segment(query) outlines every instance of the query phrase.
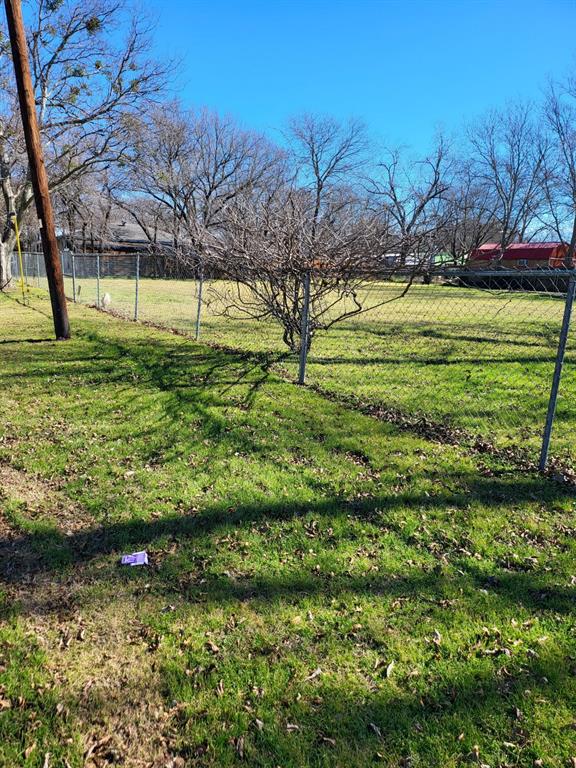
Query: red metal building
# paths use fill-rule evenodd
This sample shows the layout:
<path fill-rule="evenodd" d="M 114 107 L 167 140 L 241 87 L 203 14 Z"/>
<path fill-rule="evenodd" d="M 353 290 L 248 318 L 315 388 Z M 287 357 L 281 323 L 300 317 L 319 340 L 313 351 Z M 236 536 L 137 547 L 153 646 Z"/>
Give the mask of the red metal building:
<path fill-rule="evenodd" d="M 481 246 L 470 253 L 469 260 L 469 265 L 478 268 L 485 268 L 499 266 L 504 268 L 515 269 L 562 268 L 565 264 L 565 259 L 568 248 L 565 244 L 554 242 L 546 243 L 517 243 L 509 245 L 500 259 L 500 246 L 496 243 L 488 243 Z"/>

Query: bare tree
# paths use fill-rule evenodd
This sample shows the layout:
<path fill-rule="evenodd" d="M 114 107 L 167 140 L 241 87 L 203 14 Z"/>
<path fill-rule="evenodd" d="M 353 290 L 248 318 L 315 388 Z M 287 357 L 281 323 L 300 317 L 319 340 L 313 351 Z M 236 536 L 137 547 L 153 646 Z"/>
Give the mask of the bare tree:
<path fill-rule="evenodd" d="M 561 241 L 568 241 L 568 251 L 566 257 L 566 266 L 571 267 L 575 264 L 576 246 L 576 78 L 572 78 L 564 83 L 549 83 L 544 104 L 544 119 L 549 131 L 551 142 L 550 151 L 547 157 L 547 172 L 545 176 L 545 188 L 547 207 L 545 214 L 546 223 Z"/>
<path fill-rule="evenodd" d="M 278 160 L 279 154 L 262 136 L 241 129 L 232 120 L 208 111 L 198 113 L 183 111 L 176 102 L 153 112 L 149 119 L 143 120 L 133 126 L 133 148 L 121 187 L 124 191 L 117 199 L 140 225 L 152 243 L 152 230 L 149 217 L 152 211 L 164 229 L 173 235 L 169 255 L 188 265 L 193 264 L 202 270 L 206 265 L 205 242 L 209 234 L 222 230 L 226 209 L 237 196 L 259 185 Z M 139 197 L 140 205 L 134 206 L 134 193 Z M 146 199 L 153 205 L 146 209 L 142 204 Z"/>
<path fill-rule="evenodd" d="M 545 137 L 533 119 L 534 108 L 529 104 L 514 104 L 501 111 L 493 111 L 469 129 L 468 136 L 471 147 L 475 175 L 493 196 L 495 201 L 494 214 L 500 225 L 499 254 L 500 260 L 507 248 L 514 240 L 536 235 L 534 225 L 544 204 L 543 177 L 549 148 Z"/>
<path fill-rule="evenodd" d="M 427 158 L 414 160 L 406 157 L 404 152 L 398 149 L 388 151 L 385 158 L 379 163 L 376 176 L 367 183 L 373 205 L 389 234 L 388 241 L 393 251 L 389 256 L 389 266 L 397 266 L 413 275 L 427 273 L 440 246 L 440 233 L 446 221 L 448 210 L 443 203 L 450 188 L 453 163 L 447 142 L 440 136 L 432 153 Z"/>
<path fill-rule="evenodd" d="M 222 272 L 232 281 L 217 288 L 228 314 L 256 319 L 272 319 L 281 326 L 284 341 L 290 350 L 299 351 L 302 340 L 301 332 L 305 289 L 309 282 L 309 296 L 307 336 L 304 341 L 308 348 L 318 331 L 327 329 L 339 322 L 368 308 L 359 290 L 374 264 L 381 247 L 381 228 L 377 217 L 369 210 L 357 181 L 366 159 L 367 144 L 363 127 L 355 121 L 343 125 L 334 120 L 307 115 L 291 122 L 288 134 L 290 150 L 285 162 L 277 165 L 275 171 L 259 189 L 248 191 L 226 207 L 224 226 L 211 239 L 208 250 L 220 263 Z"/>
<path fill-rule="evenodd" d="M 296 176 L 302 187 L 311 190 L 314 200 L 311 224 L 311 235 L 314 240 L 314 231 L 321 215 L 323 206 L 331 197 L 332 190 L 340 184 L 350 183 L 353 177 L 365 164 L 368 145 L 364 125 L 354 119 L 343 126 L 331 117 L 318 117 L 308 113 L 298 118 L 293 118 L 289 124 L 288 138 L 292 148 L 292 159 L 295 165 Z"/>
<path fill-rule="evenodd" d="M 280 324 L 285 344 L 293 351 L 300 350 L 305 284 L 310 280 L 307 347 L 311 344 L 316 333 L 362 311 L 363 305 L 359 290 L 365 279 L 376 239 L 373 218 L 358 200 L 343 191 L 340 197 L 334 196 L 330 206 L 325 206 L 321 215 L 315 213 L 315 196 L 293 184 L 288 184 L 256 199 L 239 200 L 228 210 L 225 230 L 213 241 L 212 252 L 222 259 L 222 271 L 232 282 L 223 282 L 215 291 L 226 308 L 225 313 L 237 317 L 247 317 L 260 320 L 271 319 Z"/>
<path fill-rule="evenodd" d="M 486 242 L 500 238 L 500 224 L 495 215 L 497 204 L 493 189 L 476 176 L 473 165 L 468 159 L 457 163 L 452 184 L 444 196 L 444 209 L 443 222 L 440 229 L 440 244 L 448 259 L 447 263 L 454 266 L 465 266 L 470 253 Z"/>
<path fill-rule="evenodd" d="M 114 203 L 110 191 L 109 168 L 102 171 L 79 176 L 53 193 L 53 200 L 57 224 L 62 244 L 77 252 L 95 252 L 101 250 L 111 234 L 109 230 L 114 210 Z"/>
<path fill-rule="evenodd" d="M 167 68 L 148 59 L 149 28 L 141 16 L 130 12 L 120 0 L 31 0 L 26 12 L 27 32 L 40 129 L 44 143 L 48 174 L 52 191 L 60 190 L 86 174 L 102 169 L 122 158 L 126 150 L 132 120 L 163 87 Z M 9 48 L 4 33 L 0 47 L 0 178 L 5 223 L 11 210 L 21 218 L 33 203 L 16 98 L 13 87 Z M 0 288 L 10 282 L 10 255 L 14 246 L 14 233 L 6 223 L 0 234 Z"/>

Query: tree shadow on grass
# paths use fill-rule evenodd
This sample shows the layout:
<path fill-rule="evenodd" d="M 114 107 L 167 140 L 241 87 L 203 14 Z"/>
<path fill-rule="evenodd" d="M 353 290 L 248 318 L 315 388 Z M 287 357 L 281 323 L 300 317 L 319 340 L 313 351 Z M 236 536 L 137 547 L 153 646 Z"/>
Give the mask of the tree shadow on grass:
<path fill-rule="evenodd" d="M 330 580 L 323 581 L 322 593 L 328 605 L 333 597 L 368 598 L 382 602 L 384 614 L 395 597 L 425 605 L 418 622 L 426 621 L 426 606 L 430 607 L 429 638 L 421 630 L 405 640 L 419 643 L 421 651 L 408 662 L 390 653 L 385 640 L 376 641 L 362 628 L 347 631 L 310 619 L 318 638 L 311 641 L 316 660 L 308 658 L 311 648 L 299 650 L 298 629 L 289 633 L 292 643 L 282 642 L 283 624 L 276 644 L 255 642 L 238 642 L 233 629 L 217 656 L 179 644 L 180 634 L 174 629 L 169 643 L 153 656 L 163 684 L 163 697 L 175 707 L 170 750 L 186 759 L 186 765 L 322 766 L 335 765 L 371 766 L 376 764 L 426 766 L 478 764 L 477 752 L 492 765 L 532 766 L 542 756 L 537 743 L 543 727 L 542 702 L 549 718 L 551 709 L 564 712 L 565 729 L 556 734 L 557 753 L 545 753 L 548 761 L 569 754 L 572 739 L 569 720 L 574 688 L 574 661 L 568 648 L 553 644 L 530 656 L 524 646 L 511 653 L 495 653 L 493 638 L 464 632 L 458 647 L 453 644 L 441 621 L 446 595 L 460 591 L 459 583 L 449 592 L 442 580 L 432 574 L 399 580 L 389 576 L 364 583 L 352 580 L 346 589 Z M 314 584 L 296 580 L 291 583 L 255 583 L 253 591 L 220 584 L 205 584 L 194 602 L 234 617 L 238 601 L 250 600 L 262 616 L 273 616 L 275 608 L 297 603 L 302 597 L 316 594 Z M 123 682 L 124 718 L 129 722 L 133 709 L 130 696 L 147 694 L 133 683 L 140 671 L 128 669 Z M 105 697 L 91 701 L 92 719 L 103 723 L 110 714 L 119 721 L 118 704 Z M 68 694 L 67 710 L 86 712 L 86 700 L 81 704 Z M 515 586 L 513 606 L 532 609 Z M 558 596 L 551 605 L 539 606 L 551 615 L 563 609 Z M 285 667 L 286 675 L 274 684 L 273 668 Z M 438 625 L 446 634 L 439 642 L 431 639 Z M 508 594 L 498 597 L 504 609 L 511 606 Z M 385 661 L 376 668 L 372 662 L 375 653 Z M 322 635 L 331 634 L 330 646 L 323 645 Z M 387 673 L 388 663 L 397 659 L 393 672 Z M 558 728 L 552 717 L 546 727 Z M 317 664 L 321 673 L 308 675 Z M 243 758 L 237 749 L 241 737 Z M 409 601 L 401 610 L 411 610 Z"/>
<path fill-rule="evenodd" d="M 236 530 L 311 517 L 334 523 L 338 518 L 354 518 L 394 537 L 404 545 L 414 546 L 414 538 L 395 523 L 397 512 L 413 509 L 430 514 L 448 507 L 468 513 L 471 504 L 478 502 L 488 508 L 500 507 L 513 497 L 515 505 L 524 501 L 550 503 L 573 498 L 569 489 L 553 484 L 543 484 L 531 479 L 513 482 L 509 479 L 477 478 L 460 492 L 446 489 L 433 495 L 426 491 L 380 494 L 376 497 L 350 501 L 340 498 L 331 498 L 312 503 L 279 502 L 246 504 L 232 509 L 221 503 L 189 515 L 171 515 L 152 520 L 128 520 L 68 533 L 45 526 L 32 532 L 5 534 L 0 540 L 0 576 L 7 584 L 26 585 L 38 578 L 57 578 L 61 572 L 68 579 L 110 582 L 124 578 L 121 572 L 99 571 L 89 567 L 91 563 L 110 556 L 118 558 L 122 553 L 146 549 L 151 556 L 156 589 L 168 596 L 186 593 L 190 599 L 224 601 L 266 599 L 323 592 L 332 597 L 340 591 L 376 594 L 404 594 L 411 591 L 410 582 L 394 573 L 362 576 L 344 575 L 334 577 L 292 574 L 272 580 L 264 578 L 215 579 L 210 575 L 204 586 L 197 584 L 207 575 L 188 562 L 183 573 L 176 572 L 163 553 L 167 541 L 174 543 L 176 549 L 200 546 L 212 537 Z M 524 573 L 500 567 L 487 571 L 470 558 L 455 554 L 450 557 L 451 564 L 458 569 L 463 585 L 487 590 L 491 593 L 535 609 L 569 613 L 575 609 L 573 590 L 549 583 L 551 577 L 538 571 Z M 426 571 L 415 577 L 416 591 L 432 595 L 444 582 L 436 574 L 435 560 L 429 559 Z"/>
<path fill-rule="evenodd" d="M 126 419 L 142 423 L 141 415 L 150 407 L 150 396 L 155 393 L 159 395 L 154 404 L 164 423 L 163 427 L 152 419 L 148 427 L 132 429 L 131 439 L 149 438 L 149 457 L 144 451 L 141 456 L 143 462 L 156 457 L 174 446 L 178 432 L 187 421 L 194 421 L 197 440 L 219 437 L 226 444 L 235 442 L 236 436 L 230 433 L 223 417 L 226 409 L 232 406 L 246 412 L 252 410 L 256 397 L 265 385 L 268 389 L 283 383 L 272 374 L 272 368 L 281 356 L 264 354 L 232 353 L 200 346 L 191 341 L 154 336 L 149 340 L 138 341 L 109 338 L 99 333 L 78 328 L 76 336 L 93 344 L 96 355 L 82 354 L 73 344 L 61 346 L 56 360 L 52 348 L 31 352 L 19 352 L 17 363 L 23 370 L 0 374 L 0 386 L 13 385 L 19 378 L 26 382 L 33 382 L 44 392 L 46 378 L 51 380 L 55 395 L 64 393 L 77 382 L 91 388 L 86 394 L 92 400 L 100 386 L 112 389 L 114 396 L 96 397 L 102 419 L 121 410 Z M 77 410 L 83 422 L 84 399 L 69 398 L 63 409 Z M 257 453 L 261 447 L 245 433 L 241 440 L 243 450 Z"/>
<path fill-rule="evenodd" d="M 513 364 L 523 365 L 542 364 L 554 365 L 556 357 L 552 351 L 546 350 L 545 355 L 535 356 L 517 355 L 519 356 L 485 357 L 471 352 L 469 357 L 455 356 L 443 349 L 436 357 L 422 356 L 413 352 L 408 353 L 405 357 L 391 357 L 384 355 L 375 357 L 358 354 L 357 356 L 322 356 L 318 357 L 311 355 L 309 364 L 326 366 L 335 365 L 373 366 L 378 365 L 387 365 L 400 366 L 404 369 L 408 366 L 464 366 L 481 367 L 486 365 Z"/>
<path fill-rule="evenodd" d="M 0 339 L 0 345 L 4 345 L 35 344 L 51 343 L 55 343 L 55 338 L 46 337 L 44 338 L 26 338 L 4 339 Z"/>
<path fill-rule="evenodd" d="M 290 715 L 299 722 L 299 738 L 306 753 L 306 765 L 328 765 L 347 756 L 349 764 L 430 766 L 473 764 L 489 759 L 491 765 L 531 766 L 543 755 L 534 743 L 535 724 L 531 716 L 528 722 L 523 711 L 525 705 L 533 710 L 533 702 L 544 697 L 554 706 L 570 708 L 571 672 L 560 656 L 547 655 L 539 660 L 521 664 L 497 662 L 464 664 L 454 661 L 451 673 L 435 675 L 430 669 L 425 684 L 415 682 L 405 673 L 388 682 L 376 673 L 372 692 L 353 691 L 332 683 L 329 676 L 309 686 L 309 692 Z M 255 753 L 277 754 L 278 748 L 289 761 L 294 737 L 282 730 L 282 724 L 271 733 L 253 740 Z M 559 757 L 568 756 L 572 739 L 567 724 L 562 745 L 557 743 Z M 557 756 L 546 754 L 551 760 Z"/>
<path fill-rule="evenodd" d="M 539 570 L 528 573 L 477 563 L 471 557 L 451 557 L 448 566 L 443 566 L 425 553 L 419 565 L 396 572 L 391 568 L 372 573 L 345 572 L 335 574 L 307 571 L 303 563 L 285 569 L 280 575 L 229 575 L 209 573 L 193 558 L 179 562 L 179 551 L 207 543 L 205 539 L 273 522 L 319 517 L 329 525 L 338 518 L 356 518 L 392 537 L 390 547 L 412 545 L 412 536 L 398 523 L 398 517 L 411 508 L 431 515 L 450 508 L 465 512 L 476 502 L 491 510 L 530 501 L 544 505 L 573 499 L 573 491 L 532 477 L 482 478 L 465 472 L 442 475 L 442 491 L 380 490 L 370 498 L 348 500 L 336 495 L 313 503 L 255 501 L 229 509 L 224 503 L 209 505 L 201 511 L 153 520 L 129 520 L 77 531 L 70 535 L 45 528 L 27 533 L 12 533 L 0 541 L 0 574 L 10 586 L 35 591 L 40 582 L 57 582 L 61 578 L 77 587 L 94 587 L 71 598 L 74 609 L 88 607 L 87 601 L 114 601 L 118 592 L 127 584 L 137 592 L 147 589 L 170 604 L 230 609 L 248 603 L 263 616 L 280 606 L 300 605 L 307 596 L 327 602 L 343 598 L 378 601 L 385 611 L 396 600 L 405 601 L 407 616 L 416 603 L 419 607 L 413 619 L 444 616 L 448 624 L 453 599 L 465 602 L 470 615 L 484 601 L 490 610 L 522 609 L 546 617 L 572 617 L 575 607 L 571 588 L 555 583 L 553 575 Z M 504 740 L 520 744 L 521 756 L 513 765 L 531 765 L 538 756 L 516 712 L 526 688 L 560 706 L 569 704 L 567 682 L 570 674 L 570 659 L 542 654 L 538 660 L 523 656 L 518 664 L 506 657 L 480 657 L 470 665 L 431 642 L 424 660 L 421 685 L 398 662 L 396 673 L 385 679 L 381 670 L 366 670 L 364 685 L 351 689 L 345 678 L 336 681 L 327 673 L 266 698 L 266 725 L 261 731 L 254 726 L 254 714 L 246 712 L 248 734 L 244 743 L 245 765 L 371 765 L 387 754 L 391 765 L 402 757 L 414 757 L 413 766 L 445 765 L 442 761 L 454 754 L 458 760 L 477 762 L 472 746 L 478 743 L 504 765 L 508 757 L 493 748 Z M 128 385 L 135 375 L 139 386 L 164 393 L 163 417 L 176 426 L 183 410 L 199 415 L 201 436 L 223 429 L 209 409 L 225 407 L 231 403 L 224 395 L 241 384 L 246 390 L 236 401 L 249 408 L 269 372 L 252 358 L 159 343 L 152 356 L 148 346 L 108 340 L 96 335 L 94 343 L 105 348 L 108 360 L 95 380 L 125 384 L 127 396 L 139 407 L 138 396 Z M 190 765 L 207 763 L 195 738 L 206 713 L 192 715 L 184 707 L 178 729 L 179 750 Z M 210 723 L 213 761 L 218 762 L 218 750 L 241 765 L 237 743 L 229 743 L 247 732 L 224 730 L 217 716 Z M 104 560 L 123 552 L 146 548 L 151 556 L 151 568 L 123 570 Z M 31 605 L 24 604 L 20 613 L 59 613 L 63 608 L 59 594 L 52 601 L 39 590 Z M 193 709 L 196 697 L 183 663 L 173 678 L 182 677 L 165 691 L 168 702 L 177 696 L 179 682 L 188 694 L 181 697 Z M 239 653 L 227 662 L 233 683 L 248 686 Z M 214 669 L 205 676 L 206 687 L 214 697 L 226 660 L 213 661 Z M 347 651 L 358 645 L 372 647 L 375 638 L 359 630 L 345 639 Z M 71 350 L 73 376 L 94 377 L 93 365 L 78 367 Z M 264 648 L 266 667 L 283 660 Z M 234 723 L 239 697 L 231 697 L 229 719 Z M 120 369 L 123 359 L 130 358 L 132 369 Z M 262 449 L 254 441 L 247 441 L 250 450 Z M 297 723 L 298 729 L 289 731 L 286 723 Z M 63 363 L 52 360 L 52 370 Z"/>
<path fill-rule="evenodd" d="M 535 328 L 535 321 L 528 321 L 527 326 L 531 339 L 519 338 L 519 330 L 509 323 L 508 327 L 495 325 L 486 322 L 470 323 L 455 325 L 449 321 L 439 324 L 433 319 L 419 320 L 410 320 L 406 323 L 400 323 L 396 321 L 378 322 L 372 325 L 364 323 L 355 323 L 344 330 L 365 333 L 369 336 L 383 337 L 398 336 L 404 339 L 420 341 L 428 339 L 469 343 L 481 346 L 485 344 L 494 345 L 517 346 L 523 348 L 532 347 L 553 346 L 557 345 L 561 322 L 561 316 L 556 322 L 542 322 Z"/>

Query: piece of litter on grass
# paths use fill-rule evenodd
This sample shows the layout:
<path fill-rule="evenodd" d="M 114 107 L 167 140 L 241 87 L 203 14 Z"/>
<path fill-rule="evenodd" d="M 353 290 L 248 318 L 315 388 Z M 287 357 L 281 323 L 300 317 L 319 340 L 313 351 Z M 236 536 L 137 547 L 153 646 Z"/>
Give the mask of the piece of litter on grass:
<path fill-rule="evenodd" d="M 304 677 L 304 681 L 311 681 L 313 680 L 322 674 L 322 672 L 321 668 L 318 668 L 315 670 L 309 675 L 305 678 Z"/>
<path fill-rule="evenodd" d="M 148 556 L 145 551 L 141 551 L 130 554 L 122 555 L 121 560 L 121 564 L 124 565 L 136 566 L 141 565 L 148 565 Z"/>

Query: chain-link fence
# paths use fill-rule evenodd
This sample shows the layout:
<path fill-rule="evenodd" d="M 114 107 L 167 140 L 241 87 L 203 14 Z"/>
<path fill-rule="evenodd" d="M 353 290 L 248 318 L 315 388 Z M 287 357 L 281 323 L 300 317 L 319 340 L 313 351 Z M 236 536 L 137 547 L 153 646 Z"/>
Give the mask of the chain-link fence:
<path fill-rule="evenodd" d="M 449 442 L 464 443 L 481 450 L 500 451 L 512 461 L 535 462 L 540 458 L 569 287 L 569 276 L 547 275 L 539 271 L 519 276 L 502 272 L 478 274 L 452 271 L 437 275 L 429 284 L 413 284 L 406 293 L 404 283 L 369 281 L 364 289 L 369 298 L 361 298 L 362 305 L 376 307 L 335 326 L 311 349 L 307 367 L 307 380 L 330 392 L 357 402 L 366 409 L 399 424 L 411 419 L 414 426 Z M 570 467 L 575 456 L 572 434 L 576 421 L 576 347 L 568 334 L 554 430 L 553 455 Z M 570 295 L 573 299 L 573 284 L 570 280 Z"/>
<path fill-rule="evenodd" d="M 299 323 L 306 338 L 306 314 L 311 324 L 320 310 L 326 326 L 347 308 L 355 312 L 326 330 L 315 333 L 308 353 L 291 350 L 284 344 L 282 324 L 272 319 L 257 319 L 257 312 L 243 312 L 241 307 L 250 305 L 249 290 L 218 278 L 195 279 L 191 277 L 157 278 L 154 264 L 144 255 L 65 254 L 62 258 L 67 296 L 72 300 L 96 306 L 122 316 L 179 330 L 207 342 L 254 353 L 266 353 L 279 372 L 296 380 L 303 379 L 323 392 L 388 420 L 416 428 L 445 441 L 469 444 L 474 450 L 497 452 L 512 463 L 537 464 L 542 455 L 543 436 L 552 411 L 556 410 L 550 454 L 556 464 L 570 471 L 576 459 L 573 435 L 576 424 L 576 345 L 568 327 L 574 276 L 569 270 L 441 270 L 409 285 L 399 276 L 366 279 L 336 303 L 328 293 L 318 299 L 315 283 L 319 276 L 311 274 L 310 307 L 306 308 L 304 279 L 301 286 Z M 38 254 L 24 254 L 24 268 L 28 284 L 46 288 L 43 260 Z M 557 381 L 562 361 L 563 372 L 554 409 L 550 407 L 553 383 Z M 565 356 L 559 355 L 564 340 Z M 19 274 L 16 258 L 13 273 Z"/>

